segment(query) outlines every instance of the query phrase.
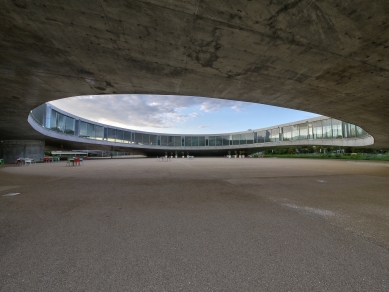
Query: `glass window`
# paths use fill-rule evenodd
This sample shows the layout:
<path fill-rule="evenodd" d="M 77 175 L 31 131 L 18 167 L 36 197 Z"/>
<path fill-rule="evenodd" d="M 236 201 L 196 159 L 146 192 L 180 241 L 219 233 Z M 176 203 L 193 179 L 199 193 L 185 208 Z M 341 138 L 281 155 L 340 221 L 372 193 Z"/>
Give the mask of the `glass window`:
<path fill-rule="evenodd" d="M 359 137 L 366 135 L 366 132 L 361 128 L 357 126 L 356 127 L 356 136 Z"/>
<path fill-rule="evenodd" d="M 158 141 L 158 136 L 156 135 L 150 135 L 150 145 L 154 145 L 153 146 L 157 145 Z"/>
<path fill-rule="evenodd" d="M 265 134 L 264 138 L 265 136 L 265 142 L 270 142 L 270 134 L 271 134 L 269 130 L 265 130 L 264 132 Z"/>
<path fill-rule="evenodd" d="M 331 119 L 327 119 L 322 121 L 323 129 L 323 138 L 332 138 L 332 134 Z"/>
<path fill-rule="evenodd" d="M 244 134 L 240 134 L 240 145 L 242 145 L 246 144 L 246 133 L 242 133 Z"/>
<path fill-rule="evenodd" d="M 254 142 L 254 132 L 249 132 L 251 133 L 246 133 L 246 143 L 249 144 L 253 144 Z"/>
<path fill-rule="evenodd" d="M 306 123 L 302 124 L 298 124 L 300 132 L 299 133 L 299 139 L 307 139 L 308 137 L 308 124 Z"/>
<path fill-rule="evenodd" d="M 70 135 L 74 135 L 75 133 L 75 119 L 68 117 L 66 117 L 66 128 L 65 133 Z"/>
<path fill-rule="evenodd" d="M 189 136 L 185 136 L 185 146 L 191 146 L 191 137 Z"/>
<path fill-rule="evenodd" d="M 332 127 L 333 137 L 336 138 L 343 138 L 342 131 L 342 122 L 338 120 L 334 119 L 332 119 Z"/>
<path fill-rule="evenodd" d="M 355 125 L 351 124 L 348 124 L 348 129 L 349 137 L 356 137 Z"/>
<path fill-rule="evenodd" d="M 168 141 L 167 145 L 170 146 L 174 146 L 174 136 L 168 136 Z"/>
<path fill-rule="evenodd" d="M 161 135 L 161 146 L 167 146 L 168 140 L 167 136 L 168 137 L 169 136 Z"/>
<path fill-rule="evenodd" d="M 77 136 L 82 137 L 87 137 L 87 123 L 86 123 L 82 121 L 80 121 L 79 124 L 79 135 Z"/>
<path fill-rule="evenodd" d="M 205 136 L 200 136 L 199 139 L 199 146 L 205 146 Z"/>
<path fill-rule="evenodd" d="M 222 146 L 222 137 L 220 136 L 215 136 L 215 146 Z"/>
<path fill-rule="evenodd" d="M 257 143 L 264 143 L 265 141 L 265 133 L 264 131 L 260 131 L 258 132 L 257 133 Z"/>
<path fill-rule="evenodd" d="M 116 139 L 115 141 L 119 143 L 122 143 L 123 141 L 123 130 L 118 130 L 117 128 L 116 133 Z"/>
<path fill-rule="evenodd" d="M 111 142 L 115 142 L 116 138 L 116 129 L 108 128 L 108 135 L 107 140 Z"/>
<path fill-rule="evenodd" d="M 37 122 L 42 126 L 46 125 L 45 124 L 46 114 L 46 104 L 43 104 L 37 107 L 32 110 L 32 115 Z"/>
<path fill-rule="evenodd" d="M 143 134 L 143 145 L 149 145 L 150 141 L 149 142 L 150 137 L 149 136 L 151 135 L 147 134 Z"/>
<path fill-rule="evenodd" d="M 283 141 L 287 141 L 292 140 L 292 134 L 293 130 L 292 126 L 287 126 L 283 127 Z"/>
<path fill-rule="evenodd" d="M 293 125 L 291 126 L 292 128 L 292 140 L 298 140 L 299 138 L 299 126 L 297 125 Z"/>
<path fill-rule="evenodd" d="M 308 123 L 308 139 L 312 139 L 314 138 L 313 133 L 313 127 L 312 123 Z"/>
<path fill-rule="evenodd" d="M 222 137 L 223 141 L 223 146 L 226 146 L 230 145 L 229 142 L 229 136 L 224 136 Z"/>
<path fill-rule="evenodd" d="M 131 132 L 124 131 L 124 139 L 123 137 L 124 143 L 130 143 L 131 141 Z"/>
<path fill-rule="evenodd" d="M 66 127 L 66 116 L 63 115 L 53 110 L 52 109 L 51 125 L 51 129 L 55 131 L 65 133 Z"/>
<path fill-rule="evenodd" d="M 275 129 L 273 129 L 271 130 L 270 139 L 271 142 L 275 142 L 279 141 L 279 129 L 277 128 Z"/>
<path fill-rule="evenodd" d="M 239 145 L 240 137 L 240 135 L 238 134 L 236 135 L 232 135 L 233 145 Z"/>
<path fill-rule="evenodd" d="M 57 112 L 53 110 L 51 112 L 50 127 L 51 130 L 58 131 L 57 128 Z"/>
<path fill-rule="evenodd" d="M 192 146 L 198 146 L 198 137 L 192 137 Z"/>
<path fill-rule="evenodd" d="M 103 140 L 104 136 L 104 127 L 96 125 L 95 126 L 95 139 L 99 140 Z"/>
<path fill-rule="evenodd" d="M 174 139 L 174 146 L 176 147 L 180 147 L 181 145 L 181 136 L 175 136 Z"/>
<path fill-rule="evenodd" d="M 209 146 L 215 146 L 216 141 L 215 136 L 209 136 Z"/>
<path fill-rule="evenodd" d="M 312 123 L 313 127 L 313 131 L 314 139 L 322 139 L 322 121 L 316 121 Z"/>
<path fill-rule="evenodd" d="M 135 136 L 135 143 L 138 144 L 142 144 L 143 142 L 143 140 L 142 133 L 137 133 L 136 131 Z"/>
<path fill-rule="evenodd" d="M 87 124 L 87 138 L 91 139 L 95 139 L 95 132 L 94 125 L 89 123 L 85 123 Z"/>

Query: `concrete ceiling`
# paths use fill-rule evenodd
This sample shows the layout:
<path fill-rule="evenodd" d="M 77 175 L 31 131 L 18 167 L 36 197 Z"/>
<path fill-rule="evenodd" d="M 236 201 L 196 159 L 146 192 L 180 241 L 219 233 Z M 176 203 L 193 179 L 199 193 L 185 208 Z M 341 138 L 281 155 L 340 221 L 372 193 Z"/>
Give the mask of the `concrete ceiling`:
<path fill-rule="evenodd" d="M 123 1 L 92 0 L 74 1 L 6 0 L 1 2 L 0 21 L 0 139 L 33 139 L 37 136 L 27 122 L 28 111 L 46 101 L 77 95 L 122 93 L 194 95 L 262 103 L 319 113 L 359 125 L 374 136 L 377 147 L 389 147 L 389 57 L 389 1 L 385 0 L 332 0 L 257 1 L 251 0 L 193 0 L 167 1 L 159 0 Z"/>

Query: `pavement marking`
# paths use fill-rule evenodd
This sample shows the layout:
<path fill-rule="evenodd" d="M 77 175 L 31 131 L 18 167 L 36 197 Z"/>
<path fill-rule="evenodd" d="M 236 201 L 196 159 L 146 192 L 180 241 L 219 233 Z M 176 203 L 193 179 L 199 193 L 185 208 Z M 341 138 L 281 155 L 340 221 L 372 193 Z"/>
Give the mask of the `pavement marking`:
<path fill-rule="evenodd" d="M 321 183 L 327 182 L 324 180 L 316 180 Z"/>
<path fill-rule="evenodd" d="M 300 207 L 296 205 L 292 204 L 281 204 L 287 207 L 295 209 L 299 209 L 303 210 L 323 216 L 335 216 L 338 215 L 334 212 L 327 210 L 320 209 L 308 207 Z"/>
<path fill-rule="evenodd" d="M 2 196 L 7 197 L 15 196 L 21 193 L 9 193 Z"/>

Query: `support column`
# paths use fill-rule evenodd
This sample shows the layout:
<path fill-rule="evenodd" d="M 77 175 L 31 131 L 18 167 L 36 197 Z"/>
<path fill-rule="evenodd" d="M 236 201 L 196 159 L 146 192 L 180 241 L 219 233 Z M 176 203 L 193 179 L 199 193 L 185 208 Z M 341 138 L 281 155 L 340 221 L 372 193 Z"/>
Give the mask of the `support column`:
<path fill-rule="evenodd" d="M 0 142 L 0 158 L 3 158 L 5 163 L 15 163 L 16 159 L 21 157 L 22 158 L 31 158 L 38 162 L 43 160 L 44 155 L 45 141 L 29 140 L 4 140 Z"/>

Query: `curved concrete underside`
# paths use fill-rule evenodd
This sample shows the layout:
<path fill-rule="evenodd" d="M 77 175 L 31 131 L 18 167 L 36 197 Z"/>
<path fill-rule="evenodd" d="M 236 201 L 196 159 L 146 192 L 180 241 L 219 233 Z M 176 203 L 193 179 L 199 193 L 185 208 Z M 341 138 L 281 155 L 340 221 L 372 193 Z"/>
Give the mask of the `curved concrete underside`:
<path fill-rule="evenodd" d="M 389 2 L 385 0 L 378 1 L 321 1 L 305 0 L 283 1 L 205 1 L 197 0 L 175 1 L 147 0 L 135 1 L 45 1 L 14 0 L 2 2 L 0 29 L 0 88 L 0 139 L 32 139 L 41 138 L 27 123 L 28 111 L 46 101 L 77 95 L 121 93 L 140 93 L 194 95 L 262 103 L 318 113 L 358 125 L 374 136 L 376 147 L 389 147 L 389 81 L 388 39 L 389 35 Z"/>

